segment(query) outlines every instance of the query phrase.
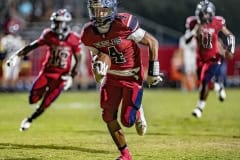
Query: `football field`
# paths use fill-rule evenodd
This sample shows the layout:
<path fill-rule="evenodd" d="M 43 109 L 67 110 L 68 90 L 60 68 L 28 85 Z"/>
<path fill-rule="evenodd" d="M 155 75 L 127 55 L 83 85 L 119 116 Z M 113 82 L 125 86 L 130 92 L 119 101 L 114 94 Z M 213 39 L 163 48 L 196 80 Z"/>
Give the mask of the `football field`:
<path fill-rule="evenodd" d="M 136 134 L 135 127 L 129 129 L 124 128 L 129 148 L 132 154 L 134 160 L 240 160 L 240 89 L 227 89 L 227 100 L 223 103 L 219 102 L 214 92 L 210 92 L 209 98 L 202 119 L 197 119 L 192 117 L 191 113 L 195 106 L 198 96 L 197 92 L 186 93 L 176 90 L 171 90 L 160 89 L 156 90 L 145 90 L 144 94 L 143 103 L 148 124 L 148 130 L 145 136 L 141 137 Z M 29 130 L 25 132 L 19 132 L 19 126 L 22 119 L 34 112 L 35 106 L 28 105 L 28 93 L 22 93 L 8 94 L 0 93 L 0 160 L 114 160 L 119 154 L 110 136 L 104 123 L 101 118 L 101 110 L 98 103 L 99 99 L 97 91 L 81 91 L 77 92 L 69 92 L 63 93 L 45 113 L 34 122 Z"/>

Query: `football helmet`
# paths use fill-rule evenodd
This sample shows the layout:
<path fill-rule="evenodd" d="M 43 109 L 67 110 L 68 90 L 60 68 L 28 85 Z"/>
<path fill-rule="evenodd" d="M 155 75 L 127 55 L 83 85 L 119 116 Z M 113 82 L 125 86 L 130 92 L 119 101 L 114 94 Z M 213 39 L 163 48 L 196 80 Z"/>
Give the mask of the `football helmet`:
<path fill-rule="evenodd" d="M 69 23 L 72 19 L 72 17 L 70 13 L 65 9 L 60 9 L 55 12 L 53 12 L 50 18 L 51 23 L 51 27 L 52 31 L 56 33 L 57 34 L 59 39 L 61 40 L 65 39 L 68 35 L 70 31 L 70 27 Z"/>
<path fill-rule="evenodd" d="M 212 21 L 212 17 L 215 16 L 215 7 L 213 3 L 207 0 L 203 1 L 201 1 L 197 6 L 195 12 L 195 14 L 197 18 L 199 23 L 203 24 L 204 23 L 210 23 Z"/>
<path fill-rule="evenodd" d="M 114 20 L 117 13 L 117 0 L 88 0 L 88 9 L 90 20 L 93 21 L 95 27 L 100 27 L 106 25 L 104 24 L 109 24 Z"/>
<path fill-rule="evenodd" d="M 5 26 L 5 33 L 8 34 L 16 34 L 20 31 L 20 27 L 21 27 L 19 23 L 18 22 L 14 20 L 10 20 L 10 22 L 9 20 Z"/>

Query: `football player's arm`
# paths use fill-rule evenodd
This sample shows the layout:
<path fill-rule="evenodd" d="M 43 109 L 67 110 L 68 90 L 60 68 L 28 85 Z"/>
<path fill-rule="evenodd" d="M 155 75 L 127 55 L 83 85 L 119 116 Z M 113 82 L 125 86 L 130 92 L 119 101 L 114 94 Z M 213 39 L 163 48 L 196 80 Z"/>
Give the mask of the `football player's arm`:
<path fill-rule="evenodd" d="M 197 33 L 199 28 L 199 24 L 196 24 L 193 29 L 188 28 L 185 33 L 184 36 L 186 43 L 187 45 L 192 39 L 192 38 L 197 36 Z"/>
<path fill-rule="evenodd" d="M 104 80 L 107 73 L 107 70 L 109 66 L 105 63 L 101 61 L 98 61 L 97 58 L 98 54 L 102 53 L 97 49 L 95 47 L 87 46 L 89 50 L 92 57 L 92 70 L 94 74 L 95 81 L 98 83 L 102 84 Z"/>
<path fill-rule="evenodd" d="M 80 52 L 72 55 L 75 57 L 73 57 L 75 61 L 75 62 L 72 67 L 71 73 L 70 74 L 73 79 L 77 74 L 77 69 L 79 68 L 81 59 L 81 53 Z"/>
<path fill-rule="evenodd" d="M 64 89 L 65 91 L 72 87 L 74 77 L 77 75 L 77 69 L 78 69 L 81 56 L 80 53 L 76 52 L 77 53 L 73 54 L 73 58 L 75 59 L 72 59 L 71 69 L 69 73 L 70 74 L 64 75 L 63 76 L 62 74 L 61 79 L 64 80 Z"/>
<path fill-rule="evenodd" d="M 6 62 L 7 66 L 15 66 L 16 62 L 16 60 L 18 57 L 22 57 L 26 55 L 32 50 L 38 47 L 39 46 L 38 41 L 33 41 L 33 42 L 19 50 L 14 54 L 10 57 L 9 58 Z"/>
<path fill-rule="evenodd" d="M 234 55 L 235 51 L 235 37 L 226 26 L 223 26 L 221 30 L 223 33 L 227 38 L 227 46 L 226 51 L 227 49 L 227 55 L 231 57 Z"/>
<path fill-rule="evenodd" d="M 144 30 L 140 28 L 137 29 L 137 30 L 130 35 L 129 35 L 128 39 L 131 39 L 138 43 L 145 45 L 149 47 L 149 61 L 148 74 L 147 81 L 149 86 L 158 84 L 163 79 L 160 77 L 160 73 L 159 69 L 160 67 L 158 57 L 158 49 L 159 45 L 157 39 L 150 34 Z"/>
<path fill-rule="evenodd" d="M 139 43 L 143 44 L 149 47 L 149 61 L 158 61 L 158 50 L 159 46 L 158 42 L 152 35 L 147 32 L 145 32 L 145 34 L 141 41 Z"/>

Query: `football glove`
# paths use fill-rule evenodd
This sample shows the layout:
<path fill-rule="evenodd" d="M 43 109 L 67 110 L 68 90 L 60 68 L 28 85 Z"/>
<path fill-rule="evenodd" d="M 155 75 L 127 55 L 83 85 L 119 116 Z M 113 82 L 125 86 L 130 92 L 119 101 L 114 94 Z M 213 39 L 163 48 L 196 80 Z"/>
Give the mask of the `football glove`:
<path fill-rule="evenodd" d="M 15 54 L 11 56 L 7 59 L 6 64 L 8 67 L 11 67 L 15 66 L 19 57 Z"/>
<path fill-rule="evenodd" d="M 98 83 L 102 83 L 107 73 L 108 67 L 108 66 L 105 62 L 99 61 L 95 61 L 93 64 L 93 70 L 96 82 Z"/>
<path fill-rule="evenodd" d="M 163 81 L 163 76 L 162 72 L 161 74 L 159 70 L 160 66 L 159 61 L 149 61 L 149 65 L 148 72 L 147 82 L 149 87 L 156 85 L 160 82 Z"/>
<path fill-rule="evenodd" d="M 148 87 L 151 88 L 149 87 L 154 86 L 158 84 L 158 83 L 163 81 L 163 75 L 161 72 L 159 76 L 150 76 L 148 75 L 147 79 Z"/>
<path fill-rule="evenodd" d="M 93 68 L 96 72 L 98 75 L 106 76 L 105 75 L 107 74 L 108 66 L 105 62 L 101 61 L 96 61 L 95 63 L 94 61 Z"/>
<path fill-rule="evenodd" d="M 230 35 L 227 36 L 227 51 L 231 53 L 232 54 L 234 54 L 235 50 L 235 36 L 230 34 Z"/>
<path fill-rule="evenodd" d="M 68 75 L 64 75 L 60 77 L 62 78 L 60 79 L 64 80 L 64 90 L 66 91 L 67 90 L 72 86 L 73 80 L 72 76 Z"/>

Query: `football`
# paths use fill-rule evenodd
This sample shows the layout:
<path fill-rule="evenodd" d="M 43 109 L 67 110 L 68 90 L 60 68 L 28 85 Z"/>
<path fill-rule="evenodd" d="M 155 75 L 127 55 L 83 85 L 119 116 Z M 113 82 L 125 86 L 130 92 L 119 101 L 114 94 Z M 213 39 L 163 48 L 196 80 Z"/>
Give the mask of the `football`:
<path fill-rule="evenodd" d="M 105 62 L 108 66 L 108 70 L 111 66 L 111 60 L 110 56 L 104 53 L 99 53 L 96 58 L 95 61 L 96 63 L 96 61 L 100 61 Z M 104 76 L 98 74 L 94 68 L 93 69 L 94 77 L 97 83 L 101 83 L 102 80 Z"/>
<path fill-rule="evenodd" d="M 111 60 L 110 56 L 104 53 L 99 53 L 97 56 L 96 61 L 100 61 L 105 62 L 108 66 L 109 69 L 111 66 Z"/>

